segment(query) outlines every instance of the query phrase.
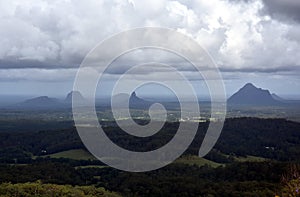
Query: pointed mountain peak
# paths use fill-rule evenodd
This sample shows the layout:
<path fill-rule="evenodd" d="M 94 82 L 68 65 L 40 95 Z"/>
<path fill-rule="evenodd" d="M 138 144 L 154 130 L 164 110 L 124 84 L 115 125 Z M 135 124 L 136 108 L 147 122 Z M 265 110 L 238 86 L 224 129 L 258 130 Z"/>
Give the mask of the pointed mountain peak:
<path fill-rule="evenodd" d="M 228 101 L 231 104 L 236 104 L 241 105 L 239 104 L 246 105 L 274 105 L 279 104 L 279 102 L 273 98 L 269 91 L 261 88 L 259 88 L 250 83 L 248 83 L 245 85 L 238 91 L 229 98 Z"/>
<path fill-rule="evenodd" d="M 263 91 L 269 94 L 270 94 L 269 90 L 267 90 L 257 87 L 253 84 L 252 83 L 248 83 L 244 85 L 239 91 L 246 92 L 261 92 Z"/>
<path fill-rule="evenodd" d="M 133 93 L 132 91 L 131 97 L 137 97 L 135 90 Z"/>

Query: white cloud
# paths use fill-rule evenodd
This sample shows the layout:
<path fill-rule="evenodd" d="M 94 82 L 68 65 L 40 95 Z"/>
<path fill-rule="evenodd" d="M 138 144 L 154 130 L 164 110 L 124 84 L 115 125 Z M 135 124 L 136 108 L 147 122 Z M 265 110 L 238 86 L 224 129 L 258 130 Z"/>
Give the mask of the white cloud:
<path fill-rule="evenodd" d="M 265 4 L 260 0 L 231 2 L 222 0 L 199 1 L 201 0 L 178 1 L 156 0 L 151 1 L 127 0 L 115 0 L 61 1 L 57 0 L 51 1 L 44 0 L 38 1 L 30 1 L 15 0 L 11 1 L 0 1 L 0 68 L 43 68 L 52 69 L 77 67 L 89 50 L 102 40 L 111 35 L 127 29 L 149 25 L 174 28 L 194 38 L 209 51 L 222 70 L 259 71 L 293 69 L 300 65 L 300 39 L 299 34 L 300 24 L 293 24 L 282 21 L 274 20 L 266 14 L 261 14 Z M 27 62 L 38 62 L 31 64 Z"/>

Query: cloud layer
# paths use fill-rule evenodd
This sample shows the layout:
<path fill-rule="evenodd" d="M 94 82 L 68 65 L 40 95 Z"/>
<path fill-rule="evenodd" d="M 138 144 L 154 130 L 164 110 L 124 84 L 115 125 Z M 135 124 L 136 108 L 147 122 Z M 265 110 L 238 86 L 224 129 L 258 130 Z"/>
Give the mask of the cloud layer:
<path fill-rule="evenodd" d="M 225 72 L 227 76 L 232 76 L 233 72 L 246 73 L 271 73 L 284 76 L 294 76 L 300 73 L 300 4 L 298 0 L 212 0 L 208 1 L 192 0 L 179 0 L 175 1 L 161 0 L 142 1 L 136 0 L 100 0 L 74 1 L 48 0 L 32 1 L 14 0 L 12 1 L 0 1 L 0 76 L 2 80 L 70 80 L 86 54 L 98 43 L 109 36 L 128 29 L 147 26 L 156 26 L 173 28 L 195 39 L 211 54 L 221 71 Z"/>

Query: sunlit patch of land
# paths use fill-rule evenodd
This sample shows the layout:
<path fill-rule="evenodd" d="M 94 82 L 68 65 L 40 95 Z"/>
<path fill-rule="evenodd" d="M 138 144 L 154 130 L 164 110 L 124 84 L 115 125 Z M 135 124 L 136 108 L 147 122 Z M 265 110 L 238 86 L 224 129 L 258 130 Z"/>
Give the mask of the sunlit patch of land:
<path fill-rule="evenodd" d="M 240 162 L 263 162 L 268 161 L 271 159 L 267 159 L 262 157 L 252 156 L 249 155 L 245 157 L 234 157 L 234 160 Z"/>
<path fill-rule="evenodd" d="M 215 168 L 218 167 L 225 165 L 223 164 L 222 164 L 208 160 L 207 159 L 192 155 L 186 155 L 184 156 L 183 156 L 179 158 L 174 162 L 177 163 L 178 163 L 190 165 L 196 165 L 200 167 L 203 166 L 207 165 Z"/>
<path fill-rule="evenodd" d="M 82 149 L 72 149 L 74 150 L 69 150 L 56 153 L 43 156 L 45 157 L 49 156 L 51 158 L 64 158 L 78 160 L 96 160 L 96 158 L 87 151 Z"/>

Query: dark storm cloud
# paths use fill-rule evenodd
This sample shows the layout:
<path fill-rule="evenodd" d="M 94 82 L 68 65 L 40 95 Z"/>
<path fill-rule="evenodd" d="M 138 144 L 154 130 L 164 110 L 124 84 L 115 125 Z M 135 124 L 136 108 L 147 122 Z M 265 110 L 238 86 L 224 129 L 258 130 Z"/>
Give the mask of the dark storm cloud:
<path fill-rule="evenodd" d="M 41 68 L 45 69 L 62 68 L 67 68 L 67 66 L 58 65 L 52 64 L 48 62 L 32 60 L 27 60 L 9 59 L 10 60 L 4 59 L 0 59 L 0 68 L 3 69 L 14 69 L 31 68 Z"/>
<path fill-rule="evenodd" d="M 84 58 L 78 55 L 73 55 L 69 57 L 68 56 L 68 60 L 63 60 L 65 61 L 53 59 L 51 60 L 35 60 L 23 58 L 15 57 L 11 57 L 0 59 L 0 69 L 17 69 L 30 68 L 51 69 L 55 69 L 78 68 Z"/>
<path fill-rule="evenodd" d="M 262 0 L 263 4 L 264 2 L 264 7 L 261 11 L 261 12 L 264 16 L 266 14 L 271 16 L 272 18 L 285 21 L 293 21 L 300 22 L 300 1 L 298 0 Z M 223 0 L 234 4 L 243 2 L 246 3 L 250 3 L 254 1 L 255 0 Z"/>
<path fill-rule="evenodd" d="M 292 20 L 300 23 L 300 1 L 298 0 L 262 0 L 265 6 L 263 12 L 264 13 L 269 15 L 273 18 L 281 20 L 286 20 L 290 21 Z"/>
<path fill-rule="evenodd" d="M 268 68 L 260 67 L 250 67 L 238 68 L 222 67 L 219 69 L 223 72 L 240 72 L 257 73 L 288 73 L 298 71 L 300 71 L 300 66 L 298 65 L 283 65 L 279 67 L 272 67 Z"/>

